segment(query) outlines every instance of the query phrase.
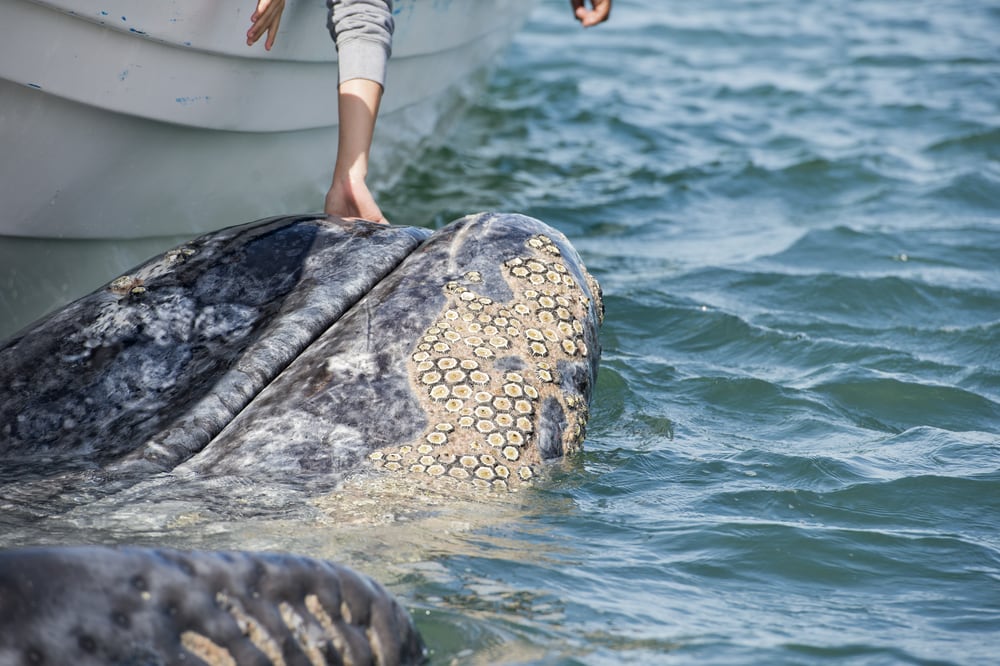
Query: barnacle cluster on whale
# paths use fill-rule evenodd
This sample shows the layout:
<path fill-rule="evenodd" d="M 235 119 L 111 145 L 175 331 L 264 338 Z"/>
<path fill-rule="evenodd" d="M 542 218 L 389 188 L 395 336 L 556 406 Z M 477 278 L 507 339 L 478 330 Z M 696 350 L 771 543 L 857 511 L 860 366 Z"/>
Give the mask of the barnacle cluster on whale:
<path fill-rule="evenodd" d="M 481 294 L 482 274 L 478 271 L 467 271 L 461 281 L 450 281 L 442 287 L 447 299 L 441 313 L 416 341 L 408 365 L 411 386 L 427 415 L 429 426 L 418 442 L 377 450 L 369 456 L 376 467 L 392 471 L 468 480 L 479 486 L 508 489 L 535 477 L 544 452 L 536 444 L 544 400 L 556 400 L 566 417 L 558 456 L 578 449 L 584 437 L 588 415 L 586 398 L 574 387 L 561 385 L 559 365 L 587 359 L 589 351 L 584 334 L 591 298 L 581 294 L 578 283 L 562 261 L 559 247 L 545 234 L 534 234 L 524 244 L 524 254 L 503 262 L 500 273 L 513 296 L 505 303 Z M 597 286 L 587 274 L 588 286 Z"/>

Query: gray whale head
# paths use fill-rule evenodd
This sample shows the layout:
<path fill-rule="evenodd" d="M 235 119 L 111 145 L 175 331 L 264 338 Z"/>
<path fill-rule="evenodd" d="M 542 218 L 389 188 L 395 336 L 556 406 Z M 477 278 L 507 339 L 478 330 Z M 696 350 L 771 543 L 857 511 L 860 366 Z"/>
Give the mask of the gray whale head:
<path fill-rule="evenodd" d="M 0 350 L 0 497 L 40 493 L 56 504 L 69 490 L 108 494 L 159 471 L 190 477 L 284 478 L 332 487 L 357 470 L 376 469 L 417 479 L 453 479 L 508 489 L 535 477 L 544 461 L 576 450 L 582 442 L 600 353 L 597 331 L 602 317 L 601 291 L 564 235 L 541 222 L 521 215 L 482 214 L 463 218 L 436 232 L 311 216 L 277 218 L 205 235 L 150 261 L 14 336 Z"/>

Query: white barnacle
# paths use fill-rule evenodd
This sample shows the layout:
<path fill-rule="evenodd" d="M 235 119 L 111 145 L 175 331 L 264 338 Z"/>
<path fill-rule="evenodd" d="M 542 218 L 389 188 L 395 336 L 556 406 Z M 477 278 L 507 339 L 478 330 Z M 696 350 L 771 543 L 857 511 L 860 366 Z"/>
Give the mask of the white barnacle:
<path fill-rule="evenodd" d="M 428 443 L 433 446 L 439 446 L 445 444 L 447 441 L 447 436 L 445 433 L 438 431 L 434 431 L 427 434 L 425 439 Z"/>
<path fill-rule="evenodd" d="M 546 345 L 540 342 L 532 342 L 529 344 L 529 348 L 532 353 L 537 356 L 548 356 L 548 350 Z"/>
<path fill-rule="evenodd" d="M 465 372 L 461 370 L 457 369 L 447 371 L 444 375 L 445 381 L 451 384 L 455 384 L 460 382 L 464 380 L 466 376 Z"/>
<path fill-rule="evenodd" d="M 513 398 L 517 398 L 523 395 L 523 390 L 520 384 L 516 383 L 508 383 L 503 386 L 503 390 L 506 395 Z"/>
<path fill-rule="evenodd" d="M 499 336 L 490 337 L 489 344 L 495 348 L 500 349 L 505 349 L 509 346 L 509 342 L 506 338 Z"/>

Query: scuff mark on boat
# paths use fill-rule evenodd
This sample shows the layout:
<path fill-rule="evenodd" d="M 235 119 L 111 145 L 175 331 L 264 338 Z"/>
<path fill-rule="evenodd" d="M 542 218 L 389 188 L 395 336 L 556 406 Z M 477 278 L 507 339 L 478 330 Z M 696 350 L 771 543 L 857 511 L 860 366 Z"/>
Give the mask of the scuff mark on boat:
<path fill-rule="evenodd" d="M 207 96 L 179 97 L 175 98 L 175 101 L 179 104 L 186 106 L 201 102 L 206 102 L 210 101 L 211 97 L 206 95 Z"/>

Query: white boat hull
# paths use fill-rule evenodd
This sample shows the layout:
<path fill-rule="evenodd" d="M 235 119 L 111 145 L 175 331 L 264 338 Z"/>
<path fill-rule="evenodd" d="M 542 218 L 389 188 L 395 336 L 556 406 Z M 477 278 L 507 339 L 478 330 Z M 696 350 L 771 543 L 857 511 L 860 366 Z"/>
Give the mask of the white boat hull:
<path fill-rule="evenodd" d="M 265 216 L 320 209 L 331 176 L 337 141 L 336 52 L 326 28 L 325 0 L 290 0 L 273 51 L 245 45 L 252 0 L 177 0 L 152 3 L 121 0 L 100 3 L 84 0 L 0 0 L 0 24 L 6 27 L 0 47 L 0 235 L 43 238 L 138 238 L 195 234 Z M 471 2 L 396 1 L 397 31 L 376 139 L 373 178 L 392 176 L 386 166 L 405 163 L 406 153 L 434 130 L 442 99 L 494 57 L 520 27 L 536 0 L 478 0 Z"/>

